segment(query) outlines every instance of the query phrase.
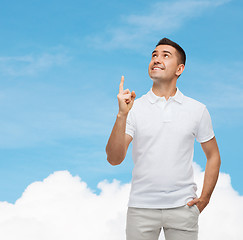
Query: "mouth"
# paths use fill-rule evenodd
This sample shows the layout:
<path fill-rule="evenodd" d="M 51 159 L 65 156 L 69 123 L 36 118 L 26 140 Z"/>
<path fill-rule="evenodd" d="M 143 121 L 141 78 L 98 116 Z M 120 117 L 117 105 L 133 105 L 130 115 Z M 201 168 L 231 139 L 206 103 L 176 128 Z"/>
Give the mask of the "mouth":
<path fill-rule="evenodd" d="M 164 66 L 160 65 L 161 66 L 155 65 L 157 66 L 153 66 L 152 69 L 153 70 L 164 70 L 166 68 Z"/>

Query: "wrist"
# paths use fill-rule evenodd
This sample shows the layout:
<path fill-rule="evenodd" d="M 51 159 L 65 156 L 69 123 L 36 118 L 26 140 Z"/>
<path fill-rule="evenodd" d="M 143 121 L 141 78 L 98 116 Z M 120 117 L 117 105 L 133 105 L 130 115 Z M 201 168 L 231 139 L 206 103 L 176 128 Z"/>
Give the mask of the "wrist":
<path fill-rule="evenodd" d="M 201 195 L 200 198 L 201 201 L 207 203 L 208 204 L 210 200 L 210 197 L 204 196 Z"/>
<path fill-rule="evenodd" d="M 128 112 L 127 113 L 121 112 L 119 111 L 117 115 L 117 118 L 127 118 Z"/>

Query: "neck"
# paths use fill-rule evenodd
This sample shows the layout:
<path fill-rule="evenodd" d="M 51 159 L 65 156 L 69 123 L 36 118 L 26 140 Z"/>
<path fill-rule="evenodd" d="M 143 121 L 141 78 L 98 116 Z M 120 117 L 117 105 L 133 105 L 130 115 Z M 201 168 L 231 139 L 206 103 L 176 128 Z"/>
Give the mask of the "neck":
<path fill-rule="evenodd" d="M 168 98 L 174 96 L 176 93 L 176 81 L 175 83 L 163 84 L 159 84 L 155 82 L 154 81 L 152 88 L 153 93 L 158 96 L 161 97 L 165 97 L 166 100 L 170 99 Z"/>

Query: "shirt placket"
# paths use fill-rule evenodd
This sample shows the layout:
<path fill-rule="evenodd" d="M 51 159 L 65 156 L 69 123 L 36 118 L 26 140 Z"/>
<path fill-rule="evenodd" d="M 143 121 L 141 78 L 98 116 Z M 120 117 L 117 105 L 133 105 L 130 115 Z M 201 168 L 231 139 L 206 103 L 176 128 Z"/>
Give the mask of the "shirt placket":
<path fill-rule="evenodd" d="M 162 117 L 162 122 L 167 123 L 172 121 L 171 106 L 171 101 L 170 99 L 167 101 L 164 99 L 161 100 Z"/>

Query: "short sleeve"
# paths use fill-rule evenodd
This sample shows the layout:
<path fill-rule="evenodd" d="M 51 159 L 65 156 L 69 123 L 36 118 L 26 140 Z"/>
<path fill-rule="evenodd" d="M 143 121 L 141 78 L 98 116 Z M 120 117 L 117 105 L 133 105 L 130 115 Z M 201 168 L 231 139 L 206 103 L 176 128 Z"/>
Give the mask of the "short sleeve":
<path fill-rule="evenodd" d="M 126 129 L 125 133 L 129 135 L 133 138 L 134 138 L 135 132 L 135 123 L 134 114 L 132 110 L 133 110 L 133 108 L 129 111 L 126 123 Z"/>
<path fill-rule="evenodd" d="M 206 107 L 205 107 L 200 121 L 199 123 L 198 130 L 196 136 L 196 140 L 200 143 L 202 143 L 208 141 L 214 137 L 214 132 L 213 130 L 211 118 L 209 113 Z"/>

